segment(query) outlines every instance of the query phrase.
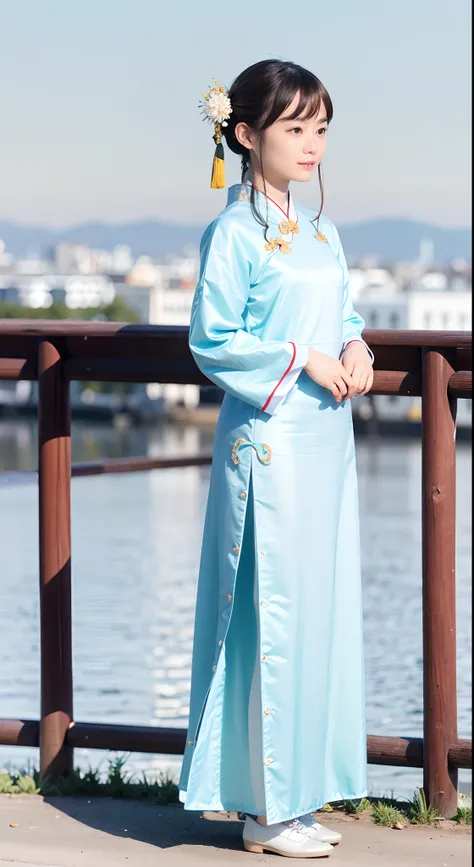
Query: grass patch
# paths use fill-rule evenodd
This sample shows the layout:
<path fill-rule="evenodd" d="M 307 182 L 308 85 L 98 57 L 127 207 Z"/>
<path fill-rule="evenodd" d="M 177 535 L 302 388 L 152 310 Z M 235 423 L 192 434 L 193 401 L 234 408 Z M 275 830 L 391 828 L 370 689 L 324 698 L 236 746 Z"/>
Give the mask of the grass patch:
<path fill-rule="evenodd" d="M 472 824 L 472 807 L 467 807 L 459 806 L 456 814 L 453 820 L 461 824 Z"/>
<path fill-rule="evenodd" d="M 394 828 L 400 828 L 408 824 L 407 817 L 405 812 L 389 803 L 385 803 L 379 800 L 378 802 L 372 805 L 371 815 L 375 823 Z"/>
<path fill-rule="evenodd" d="M 395 828 L 401 828 L 409 824 L 414 825 L 433 825 L 442 818 L 436 809 L 428 805 L 423 788 L 418 788 L 415 792 L 412 799 L 396 799 L 392 797 L 378 797 L 370 796 L 359 799 L 339 801 L 324 805 L 319 812 L 333 812 L 337 810 L 357 816 L 368 812 L 376 824 L 380 824 Z M 459 823 L 472 824 L 472 805 L 470 799 L 463 803 L 464 799 L 460 795 L 460 804 L 454 820 Z"/>
<path fill-rule="evenodd" d="M 98 768 L 82 772 L 78 767 L 69 775 L 56 780 L 46 779 L 41 784 L 39 772 L 36 768 L 29 774 L 20 772 L 10 773 L 6 771 L 0 771 L 0 793 L 18 794 L 23 793 L 41 794 L 45 796 L 83 795 L 147 800 L 160 805 L 179 802 L 178 786 L 170 776 L 161 772 L 157 780 L 149 781 L 144 771 L 138 779 L 134 773 L 125 773 L 124 766 L 129 756 L 120 756 L 108 760 L 108 769 L 105 779 L 101 779 Z"/>
<path fill-rule="evenodd" d="M 0 771 L 0 793 L 17 794 L 24 793 L 33 794 L 40 793 L 36 782 L 33 776 L 19 772 L 10 773 L 6 771 Z"/>
<path fill-rule="evenodd" d="M 345 800 L 334 802 L 334 805 L 329 804 L 325 804 L 321 811 L 326 812 L 332 812 L 336 809 L 344 812 L 348 814 L 362 814 L 371 808 L 371 803 L 369 799 L 364 797 L 359 800 Z"/>
<path fill-rule="evenodd" d="M 439 812 L 435 808 L 428 805 L 427 802 L 425 793 L 423 789 L 419 788 L 415 793 L 408 812 L 409 819 L 411 824 L 433 824 L 436 820 L 440 818 Z"/>

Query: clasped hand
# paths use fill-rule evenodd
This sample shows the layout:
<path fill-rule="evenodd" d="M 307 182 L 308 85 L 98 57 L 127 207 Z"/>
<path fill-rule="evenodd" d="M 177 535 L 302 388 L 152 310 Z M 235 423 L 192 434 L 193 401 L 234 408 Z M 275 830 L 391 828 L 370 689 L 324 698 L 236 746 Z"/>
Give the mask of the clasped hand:
<path fill-rule="evenodd" d="M 340 402 L 357 394 L 366 395 L 372 386 L 374 374 L 370 357 L 364 344 L 360 341 L 356 341 L 349 344 L 345 350 L 340 360 L 326 354 L 310 348 L 307 362 L 305 369 L 314 381 L 331 391 L 336 401 Z"/>

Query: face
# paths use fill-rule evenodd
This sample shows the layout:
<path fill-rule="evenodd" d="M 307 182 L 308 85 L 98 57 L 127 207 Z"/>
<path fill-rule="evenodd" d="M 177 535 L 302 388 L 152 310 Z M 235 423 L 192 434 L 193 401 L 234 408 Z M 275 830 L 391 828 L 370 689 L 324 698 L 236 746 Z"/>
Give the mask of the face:
<path fill-rule="evenodd" d="M 294 100 L 277 120 L 264 131 L 262 148 L 265 177 L 271 182 L 286 181 L 306 181 L 310 179 L 315 169 L 322 159 L 326 148 L 326 134 L 328 126 L 325 107 L 322 102 L 317 116 L 305 119 L 288 120 L 298 104 L 298 93 Z M 241 130 L 243 138 L 242 142 L 252 151 L 251 159 L 258 166 L 259 141 L 257 136 L 244 123 L 237 126 L 246 127 L 245 131 Z"/>

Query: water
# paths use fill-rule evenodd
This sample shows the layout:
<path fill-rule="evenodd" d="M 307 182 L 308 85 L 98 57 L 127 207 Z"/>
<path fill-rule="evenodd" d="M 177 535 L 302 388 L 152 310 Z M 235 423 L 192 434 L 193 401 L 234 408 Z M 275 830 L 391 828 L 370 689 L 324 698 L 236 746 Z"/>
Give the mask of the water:
<path fill-rule="evenodd" d="M 195 593 L 210 467 L 191 467 L 130 474 L 77 478 L 72 483 L 74 717 L 81 721 L 187 727 Z M 368 732 L 381 735 L 422 735 L 421 548 L 421 455 L 418 441 L 371 442 L 360 439 L 357 444 L 361 516 Z M 35 474 L 20 478 L 9 472 L 0 479 L 0 571 L 2 592 L 0 610 L 0 716 L 37 718 L 39 716 L 39 643 L 37 490 Z M 73 431 L 73 461 L 116 456 L 189 454 L 212 451 L 213 430 L 164 424 L 155 427 L 115 430 L 109 425 L 75 424 Z M 471 547 L 470 446 L 458 445 L 457 500 L 457 649 L 459 737 L 470 737 L 471 701 Z M 34 422 L 0 422 L 0 470 L 33 469 L 36 464 L 36 428 Z M 422 780 L 421 771 L 369 765 L 369 783 L 372 793 L 410 796 Z M 160 769 L 169 769 L 177 780 L 181 758 L 132 753 L 126 767 L 132 771 L 148 770 L 151 778 Z M 38 763 L 38 749 L 0 746 L 0 766 L 15 768 Z M 76 766 L 105 768 L 112 754 L 98 751 L 75 750 Z M 471 772 L 461 771 L 462 788 L 470 790 Z"/>

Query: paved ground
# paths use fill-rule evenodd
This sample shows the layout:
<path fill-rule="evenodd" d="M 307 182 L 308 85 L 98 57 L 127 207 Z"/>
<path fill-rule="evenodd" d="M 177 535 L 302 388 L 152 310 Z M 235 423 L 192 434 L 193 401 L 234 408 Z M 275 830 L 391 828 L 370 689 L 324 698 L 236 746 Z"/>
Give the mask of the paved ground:
<path fill-rule="evenodd" d="M 163 807 L 126 800 L 70 797 L 49 799 L 32 795 L 0 795 L 0 865 L 12 867 L 99 867 L 196 867 L 213 863 L 222 867 L 229 865 L 284 863 L 279 855 L 247 853 L 243 850 L 241 836 L 243 824 L 235 814 L 186 812 L 180 804 Z M 402 830 L 393 830 L 377 826 L 368 818 L 355 819 L 349 816 L 325 814 L 324 823 L 341 831 L 343 840 L 329 858 L 311 862 L 332 867 L 428 867 L 468 867 L 471 863 L 471 836 L 469 828 L 445 821 L 437 828 L 409 827 Z M 307 864 L 307 859 L 291 859 L 297 861 Z"/>

